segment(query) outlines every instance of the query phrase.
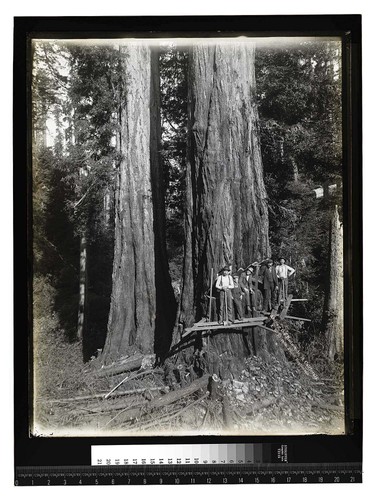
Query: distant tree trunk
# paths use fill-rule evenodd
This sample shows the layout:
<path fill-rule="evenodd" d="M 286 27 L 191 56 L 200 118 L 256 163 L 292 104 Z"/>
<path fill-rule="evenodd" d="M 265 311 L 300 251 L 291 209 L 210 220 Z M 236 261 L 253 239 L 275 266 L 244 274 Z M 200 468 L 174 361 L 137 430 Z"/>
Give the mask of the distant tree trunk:
<path fill-rule="evenodd" d="M 211 45 L 202 44 L 194 46 L 190 51 L 188 76 L 189 90 L 188 154 L 186 182 L 187 199 L 186 216 L 186 236 L 180 321 L 186 328 L 203 315 L 202 298 L 209 286 L 210 270 L 214 268 L 214 277 L 224 264 L 232 264 L 234 269 L 262 259 L 270 253 L 268 234 L 268 213 L 259 140 L 257 109 L 255 103 L 254 47 L 242 42 L 234 42 L 229 44 Z M 252 349 L 246 335 L 234 334 L 212 336 L 210 351 L 225 352 L 227 357 L 233 358 L 228 371 L 233 371 L 233 366 Z M 263 333 L 256 332 L 264 339 L 262 350 L 267 351 L 267 340 Z"/>
<path fill-rule="evenodd" d="M 292 156 L 291 159 L 291 163 L 293 170 L 293 176 L 294 182 L 298 182 L 299 180 L 299 171 L 298 166 L 294 158 Z"/>
<path fill-rule="evenodd" d="M 159 90 L 153 80 L 158 75 L 151 71 L 151 48 L 141 45 L 119 49 L 125 51 L 127 64 L 123 102 L 121 103 L 119 120 L 120 126 L 119 147 L 123 157 L 119 167 L 118 178 L 118 186 L 115 203 L 115 234 L 111 305 L 109 316 L 107 337 L 103 352 L 103 358 L 105 362 L 138 352 L 151 353 L 159 346 L 154 346 L 155 332 L 157 331 L 159 345 L 164 343 L 163 348 L 170 342 L 171 329 L 167 329 L 175 303 L 169 304 L 169 297 L 173 296 L 166 259 L 164 235 L 164 218 L 162 214 L 162 184 L 156 149 L 160 130 L 158 97 L 154 95 Z"/>
<path fill-rule="evenodd" d="M 327 355 L 332 360 L 337 358 L 341 359 L 344 353 L 344 324 L 343 313 L 344 309 L 343 296 L 343 229 L 339 219 L 338 207 L 336 205 L 331 219 L 330 236 L 330 264 L 329 283 L 327 307 L 327 326 L 326 330 L 327 340 Z"/>
<path fill-rule="evenodd" d="M 79 285 L 79 299 L 78 312 L 77 335 L 77 339 L 82 341 L 83 336 L 85 317 L 86 290 L 87 264 L 87 246 L 86 235 L 82 234 L 80 241 L 80 263 L 79 270 L 80 268 Z"/>
<path fill-rule="evenodd" d="M 154 340 L 154 351 L 158 357 L 162 359 L 169 349 L 171 344 L 173 328 L 175 323 L 177 305 L 170 277 L 166 244 L 165 189 L 161 158 L 159 153 L 161 149 L 161 127 L 160 104 L 160 84 L 159 53 L 157 49 L 151 49 L 151 56 L 150 121 L 150 151 L 152 194 L 154 222 L 154 240 L 156 295 L 156 314 Z"/>

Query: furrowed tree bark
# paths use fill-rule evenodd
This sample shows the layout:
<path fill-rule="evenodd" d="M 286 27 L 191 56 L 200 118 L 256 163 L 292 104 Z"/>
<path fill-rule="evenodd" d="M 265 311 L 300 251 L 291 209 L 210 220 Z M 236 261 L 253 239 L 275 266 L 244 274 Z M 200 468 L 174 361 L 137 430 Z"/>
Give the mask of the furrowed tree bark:
<path fill-rule="evenodd" d="M 336 359 L 337 357 L 341 359 L 344 353 L 344 321 L 343 314 L 344 308 L 343 297 L 343 228 L 339 218 L 338 208 L 336 204 L 331 220 L 330 237 L 330 262 L 329 289 L 327 313 L 327 326 L 326 330 L 327 340 L 327 355 L 332 360 Z"/>
<path fill-rule="evenodd" d="M 180 321 L 186 325 L 203 316 L 200 302 L 202 294 L 209 286 L 210 268 L 214 269 L 215 276 L 224 264 L 233 264 L 234 268 L 262 258 L 269 253 L 268 226 L 268 213 L 257 125 L 258 118 L 255 101 L 254 48 L 246 43 L 232 42 L 228 44 L 194 46 L 190 51 L 188 75 L 189 83 L 189 122 L 188 147 L 186 237 L 182 298 Z"/>
<path fill-rule="evenodd" d="M 254 47 L 244 42 L 232 42 L 227 44 L 197 44 L 190 50 L 188 74 L 189 87 L 188 106 L 188 154 L 186 182 L 187 202 L 185 227 L 186 238 L 180 322 L 185 328 L 203 316 L 202 298 L 205 291 L 209 288 L 210 270 L 214 268 L 214 276 L 226 264 L 232 264 L 234 269 L 260 260 L 269 255 L 270 249 L 268 235 L 268 212 L 258 131 L 258 116 L 255 100 Z M 235 364 L 252 350 L 244 335 L 226 334 L 213 336 L 210 348 L 225 354 L 230 361 L 228 370 L 233 373 Z"/>
<path fill-rule="evenodd" d="M 112 281 L 113 283 L 106 344 L 103 351 L 104 362 L 115 361 L 125 354 L 130 355 L 140 353 L 146 354 L 154 351 L 154 339 L 156 330 L 159 342 L 165 347 L 171 334 L 167 327 L 171 312 L 166 309 L 169 299 L 168 291 L 170 284 L 166 261 L 164 230 L 164 220 L 160 215 L 162 207 L 155 214 L 153 209 L 160 202 L 162 190 L 161 175 L 157 152 L 150 152 L 156 149 L 160 132 L 158 99 L 154 99 L 159 87 L 152 81 L 158 75 L 151 71 L 151 62 L 152 56 L 150 47 L 141 44 L 119 49 L 126 52 L 126 82 L 123 101 L 120 106 L 119 119 L 120 128 L 119 139 L 119 147 L 123 156 L 118 173 L 118 186 L 115 205 L 115 233 L 114 256 Z M 169 292 L 173 295 L 172 287 Z"/>

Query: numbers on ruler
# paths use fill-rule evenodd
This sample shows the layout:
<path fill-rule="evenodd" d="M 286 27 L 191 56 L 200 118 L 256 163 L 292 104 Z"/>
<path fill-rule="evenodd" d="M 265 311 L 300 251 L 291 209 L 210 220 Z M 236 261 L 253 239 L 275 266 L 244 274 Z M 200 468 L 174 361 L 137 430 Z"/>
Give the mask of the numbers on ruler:
<path fill-rule="evenodd" d="M 225 470 L 217 470 L 216 468 L 210 472 L 203 473 L 203 481 L 207 484 L 230 484 L 234 483 L 241 484 L 252 482 L 256 484 L 264 483 L 275 484 L 279 482 L 290 483 L 352 483 L 361 482 L 360 476 L 357 476 L 355 472 L 349 471 L 341 474 L 341 471 L 299 471 L 289 471 L 264 471 L 260 470 L 241 476 L 241 471 Z M 111 474 L 103 474 L 109 479 L 104 479 L 105 484 L 113 485 L 118 484 L 162 484 L 194 484 L 202 482 L 202 473 L 198 471 L 198 476 L 192 471 L 182 469 L 177 477 L 172 471 L 165 471 L 165 476 L 151 470 L 147 472 L 136 473 L 133 478 L 131 474 L 124 477 L 121 473 L 119 480 Z M 87 484 L 97 485 L 102 484 L 102 474 L 95 471 L 92 475 L 86 473 L 87 480 L 79 473 L 67 476 L 63 473 L 59 474 L 59 480 L 53 476 L 49 477 L 45 474 L 30 475 L 15 479 L 14 485 L 25 484 L 31 485 L 38 484 L 43 484 L 47 486 L 55 484 L 65 485 L 72 484 L 80 485 Z"/>

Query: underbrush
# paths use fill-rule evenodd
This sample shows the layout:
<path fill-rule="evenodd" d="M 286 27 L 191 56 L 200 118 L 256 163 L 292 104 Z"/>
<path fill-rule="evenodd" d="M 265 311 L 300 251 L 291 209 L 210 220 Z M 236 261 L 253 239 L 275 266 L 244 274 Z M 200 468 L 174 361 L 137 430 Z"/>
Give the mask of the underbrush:
<path fill-rule="evenodd" d="M 59 397 L 63 394 L 68 394 L 82 384 L 83 361 L 82 356 L 82 347 L 80 342 L 70 343 L 60 325 L 58 316 L 54 310 L 54 300 L 56 291 L 51 282 L 50 277 L 40 276 L 34 278 L 33 289 L 33 369 L 34 433 L 42 426 L 47 425 L 51 417 L 51 412 L 43 405 L 43 400 Z"/>
<path fill-rule="evenodd" d="M 206 433 L 232 431 L 257 434 L 267 432 L 342 433 L 344 407 L 342 363 L 329 363 L 324 354 L 324 336 L 319 334 L 306 337 L 302 326 L 289 328 L 279 322 L 277 335 L 284 340 L 288 362 L 280 363 L 275 357 L 269 363 L 254 355 L 247 358 L 246 367 L 236 379 L 218 380 L 217 396 L 211 397 L 205 388 L 185 396 L 184 389 L 196 379 L 189 366 L 180 365 L 172 366 L 174 372 L 178 371 L 180 377 L 174 381 L 168 379 L 165 363 L 164 369 L 142 365 L 137 372 L 98 376 L 101 367 L 100 357 L 84 364 L 81 342 L 70 342 L 60 325 L 58 316 L 54 311 L 54 298 L 56 292 L 49 277 L 39 277 L 34 280 L 34 418 L 33 433 L 37 435 L 78 435 L 83 432 L 103 434 L 115 431 L 126 434 L 137 433 L 199 432 Z M 162 398 L 174 391 L 182 396 L 169 403 L 152 406 L 154 399 Z"/>

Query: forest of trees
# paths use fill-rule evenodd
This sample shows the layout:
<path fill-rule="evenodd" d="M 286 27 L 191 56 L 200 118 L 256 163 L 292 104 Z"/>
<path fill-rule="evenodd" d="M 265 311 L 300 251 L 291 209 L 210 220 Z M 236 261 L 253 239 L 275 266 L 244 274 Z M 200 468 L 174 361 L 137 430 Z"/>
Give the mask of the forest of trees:
<path fill-rule="evenodd" d="M 283 258 L 297 270 L 290 286 L 294 295 L 308 300 L 295 305 L 296 316 L 313 319 L 307 323 L 295 323 L 290 333 L 301 348 L 330 361 L 343 359 L 342 278 L 342 177 L 341 60 L 340 45 L 337 41 L 296 40 L 288 44 L 225 43 L 203 42 L 184 47 L 172 41 L 156 46 L 134 41 L 127 43 L 34 41 L 33 49 L 32 113 L 33 117 L 33 231 L 34 319 L 53 314 L 59 343 L 81 342 L 84 362 L 97 355 L 105 366 L 126 356 L 155 354 L 158 362 L 162 364 L 182 331 L 204 315 L 203 297 L 210 285 L 211 268 L 216 274 L 226 263 L 237 269 L 270 257 Z M 255 351 L 285 359 L 281 348 L 255 328 L 250 346 L 244 335 L 213 336 L 210 348 L 214 355 L 227 357 L 227 371 L 234 373 L 240 359 Z"/>

